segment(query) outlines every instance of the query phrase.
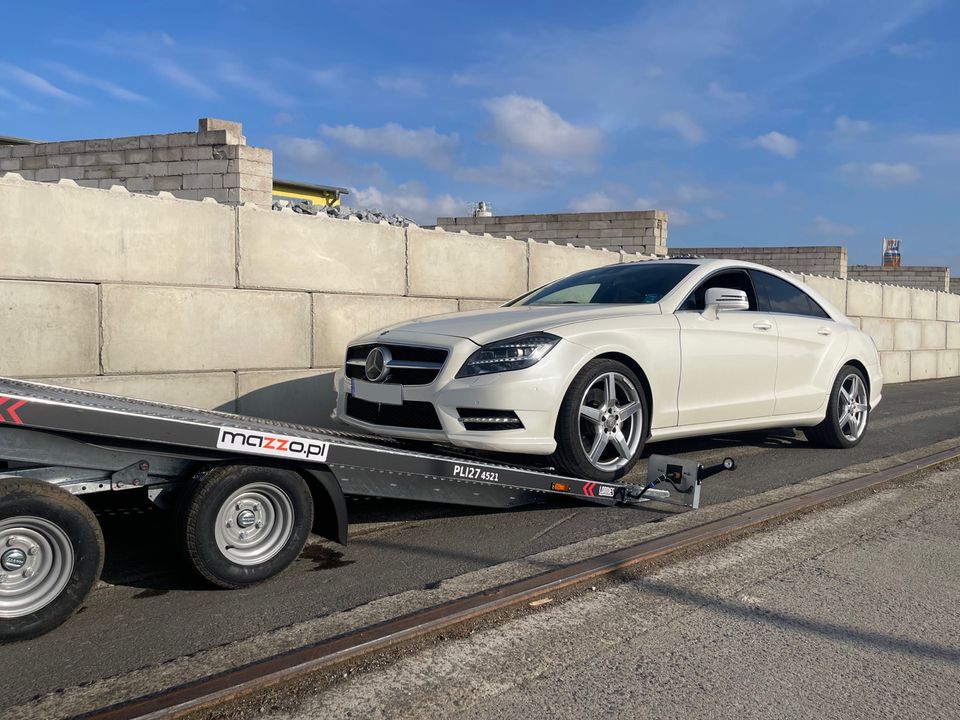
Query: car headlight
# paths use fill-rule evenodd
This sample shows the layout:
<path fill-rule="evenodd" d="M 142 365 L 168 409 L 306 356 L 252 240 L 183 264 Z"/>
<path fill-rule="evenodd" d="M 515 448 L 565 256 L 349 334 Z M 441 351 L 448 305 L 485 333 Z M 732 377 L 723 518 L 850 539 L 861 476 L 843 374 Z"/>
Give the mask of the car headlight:
<path fill-rule="evenodd" d="M 455 377 L 461 378 L 521 369 L 533 366 L 538 362 L 559 342 L 561 338 L 545 332 L 536 332 L 494 342 L 483 346 L 469 357 Z"/>

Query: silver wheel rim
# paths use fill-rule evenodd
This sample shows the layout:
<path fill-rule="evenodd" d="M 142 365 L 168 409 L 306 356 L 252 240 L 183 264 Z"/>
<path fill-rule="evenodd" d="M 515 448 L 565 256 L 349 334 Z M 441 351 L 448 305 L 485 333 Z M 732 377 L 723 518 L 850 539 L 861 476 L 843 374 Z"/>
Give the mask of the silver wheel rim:
<path fill-rule="evenodd" d="M 866 427 L 869 411 L 869 406 L 865 384 L 858 374 L 850 374 L 842 382 L 839 389 L 838 420 L 840 431 L 848 441 L 854 442 L 860 439 Z"/>
<path fill-rule="evenodd" d="M 615 471 L 627 465 L 634 456 L 641 441 L 644 421 L 639 392 L 630 379 L 618 372 L 607 372 L 592 380 L 581 398 L 579 412 L 579 434 L 584 455 L 594 468 L 604 471 Z"/>
<path fill-rule="evenodd" d="M 294 506 L 288 495 L 278 486 L 267 483 L 251 483 L 234 492 L 222 505 L 216 517 L 215 538 L 220 552 L 233 563 L 246 566 L 262 564 L 277 555 L 292 536 L 295 522 Z"/>
<path fill-rule="evenodd" d="M 71 541 L 60 527 L 45 519 L 32 516 L 7 518 L 0 523 L 0 618 L 17 618 L 39 611 L 55 600 L 68 584 L 75 568 L 75 555 Z"/>

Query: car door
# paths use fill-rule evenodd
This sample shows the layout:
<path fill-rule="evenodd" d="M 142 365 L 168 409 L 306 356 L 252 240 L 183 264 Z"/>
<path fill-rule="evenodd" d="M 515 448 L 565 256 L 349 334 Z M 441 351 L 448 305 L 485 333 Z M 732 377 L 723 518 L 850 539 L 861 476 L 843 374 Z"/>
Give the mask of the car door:
<path fill-rule="evenodd" d="M 778 369 L 775 392 L 776 397 L 775 414 L 782 415 L 811 412 L 821 407 L 826 400 L 834 379 L 833 374 L 836 366 L 842 359 L 849 337 L 844 327 L 834 321 L 802 288 L 772 274 L 757 270 L 750 270 L 757 294 L 759 309 L 768 311 L 774 317 L 778 330 Z"/>
<path fill-rule="evenodd" d="M 681 372 L 678 400 L 678 425 L 685 426 L 770 416 L 774 413 L 777 366 L 777 327 L 772 316 L 758 310 L 756 295 L 751 279 L 745 270 L 736 269 L 721 271 L 705 279 L 680 306 L 676 314 L 680 326 Z M 705 312 L 705 295 L 708 288 L 729 288 L 746 292 L 750 310 Z"/>

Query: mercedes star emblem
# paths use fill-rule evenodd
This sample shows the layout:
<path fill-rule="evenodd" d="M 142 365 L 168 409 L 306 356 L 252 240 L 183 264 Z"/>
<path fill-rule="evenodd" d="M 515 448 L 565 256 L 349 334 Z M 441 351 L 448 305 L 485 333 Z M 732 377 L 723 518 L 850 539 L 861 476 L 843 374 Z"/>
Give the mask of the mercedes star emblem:
<path fill-rule="evenodd" d="M 381 347 L 375 347 L 368 355 L 365 362 L 365 375 L 368 380 L 372 382 L 384 382 L 389 375 L 390 371 L 389 364 L 392 358 L 388 349 Z"/>

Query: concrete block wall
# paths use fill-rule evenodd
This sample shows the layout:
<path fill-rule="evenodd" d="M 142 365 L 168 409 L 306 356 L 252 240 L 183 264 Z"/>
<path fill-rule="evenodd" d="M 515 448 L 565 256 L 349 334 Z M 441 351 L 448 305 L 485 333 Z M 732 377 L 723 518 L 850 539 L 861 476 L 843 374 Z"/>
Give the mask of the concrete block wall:
<path fill-rule="evenodd" d="M 69 180 L 52 183 L 28 181 L 12 173 L 0 177 L 0 375 L 35 378 L 46 382 L 185 405 L 215 408 L 305 423 L 326 423 L 333 404 L 331 373 L 341 363 L 347 342 L 357 335 L 393 323 L 428 315 L 493 308 L 550 280 L 611 262 L 648 260 L 651 256 L 448 232 L 277 212 L 249 204 L 235 207 L 177 199 L 167 193 L 154 196 L 82 187 Z"/>
<path fill-rule="evenodd" d="M 208 118 L 199 119 L 198 131 L 167 134 L 15 145 L 0 145 L 0 172 L 15 172 L 25 179 L 48 182 L 70 179 L 85 187 L 106 188 L 118 185 L 139 193 L 169 192 L 180 198 L 198 200 L 209 196 L 218 202 L 236 204 L 246 202 L 269 206 L 272 198 L 273 166 L 272 150 L 247 146 L 240 123 Z"/>
<path fill-rule="evenodd" d="M 670 255 L 696 255 L 710 258 L 733 259 L 763 264 L 783 271 L 804 274 L 819 275 L 837 278 L 847 278 L 848 255 L 846 248 L 838 246 L 804 246 L 802 247 L 748 247 L 740 248 L 718 247 L 701 247 L 669 248 Z"/>
<path fill-rule="evenodd" d="M 803 276 L 804 281 L 844 312 L 873 338 L 879 350 L 885 383 L 895 383 L 960 375 L 960 296 L 945 292 L 878 284 L 856 280 L 844 281 L 827 277 Z"/>
<path fill-rule="evenodd" d="M 848 278 L 872 282 L 897 285 L 922 289 L 946 292 L 950 292 L 950 272 L 948 267 L 928 266 L 911 266 L 891 267 L 860 265 L 850 265 L 848 269 Z"/>
<path fill-rule="evenodd" d="M 463 231 L 473 234 L 489 234 L 499 237 L 529 238 L 539 241 L 551 241 L 560 244 L 571 244 L 625 251 L 635 253 L 663 255 L 667 253 L 668 219 L 666 211 L 650 210 L 644 211 L 515 215 L 484 217 L 438 217 L 437 226 L 453 232 Z"/>

